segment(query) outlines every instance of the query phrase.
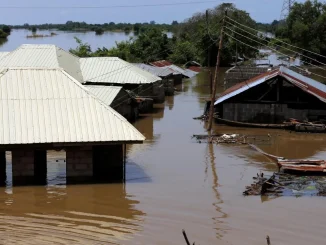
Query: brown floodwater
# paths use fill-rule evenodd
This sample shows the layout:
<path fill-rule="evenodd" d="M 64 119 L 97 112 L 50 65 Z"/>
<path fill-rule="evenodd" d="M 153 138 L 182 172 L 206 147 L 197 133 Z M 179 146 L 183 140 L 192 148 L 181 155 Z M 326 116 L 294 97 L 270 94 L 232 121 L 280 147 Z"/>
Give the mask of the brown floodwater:
<path fill-rule="evenodd" d="M 315 244 L 324 244 L 324 225 L 326 214 L 325 198 L 308 196 L 298 197 L 290 196 L 274 198 L 268 197 L 244 197 L 242 193 L 247 185 L 251 184 L 253 176 L 262 171 L 267 174 L 277 170 L 276 166 L 266 158 L 245 146 L 200 144 L 191 139 L 192 134 L 205 134 L 205 122 L 192 119 L 202 114 L 209 91 L 208 75 L 204 73 L 184 83 L 174 97 L 168 97 L 164 105 L 158 106 L 153 114 L 142 116 L 134 125 L 148 138 L 143 145 L 133 145 L 128 147 L 126 174 L 126 184 L 77 185 L 65 186 L 65 154 L 61 152 L 48 152 L 48 185 L 44 187 L 11 187 L 10 156 L 8 154 L 8 186 L 0 188 L 0 244 L 165 244 L 185 244 L 181 229 L 185 229 L 191 241 L 203 245 L 217 244 L 252 245 L 266 244 L 265 236 L 269 235 L 273 244 L 294 244 L 298 245 Z M 214 125 L 214 133 L 234 133 L 265 136 L 270 133 L 271 141 L 258 143 L 259 147 L 272 154 L 293 158 L 326 158 L 326 135 L 289 133 L 281 130 L 245 129 Z"/>

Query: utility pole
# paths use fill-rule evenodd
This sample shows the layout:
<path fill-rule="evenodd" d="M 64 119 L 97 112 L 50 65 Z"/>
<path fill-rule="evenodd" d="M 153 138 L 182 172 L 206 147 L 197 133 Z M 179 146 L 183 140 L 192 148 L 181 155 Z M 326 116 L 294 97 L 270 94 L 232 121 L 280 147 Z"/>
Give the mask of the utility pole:
<path fill-rule="evenodd" d="M 295 0 L 284 0 L 281 12 L 280 20 L 283 21 L 281 20 L 286 20 L 289 14 L 290 13 L 294 3 L 295 3 Z"/>
<path fill-rule="evenodd" d="M 218 51 L 216 65 L 214 79 L 212 92 L 211 97 L 211 101 L 209 114 L 209 118 L 208 131 L 211 131 L 212 127 L 213 118 L 214 114 L 214 108 L 216 89 L 217 85 L 217 81 L 218 73 L 220 65 L 221 54 L 223 42 L 223 34 L 224 30 L 225 20 L 227 13 L 227 11 L 225 11 L 225 16 L 224 16 L 220 34 L 220 37 Z"/>

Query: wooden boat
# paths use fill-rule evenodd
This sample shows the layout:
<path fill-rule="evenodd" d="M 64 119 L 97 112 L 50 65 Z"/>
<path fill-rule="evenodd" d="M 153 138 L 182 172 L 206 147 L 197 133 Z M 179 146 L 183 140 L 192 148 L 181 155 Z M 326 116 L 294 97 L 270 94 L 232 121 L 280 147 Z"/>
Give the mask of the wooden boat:
<path fill-rule="evenodd" d="M 248 123 L 235 121 L 219 118 L 215 118 L 215 119 L 218 123 L 225 124 L 230 126 L 239 127 L 258 128 L 262 128 L 279 129 L 294 129 L 294 125 L 292 123 L 274 124 L 266 124 Z"/>
<path fill-rule="evenodd" d="M 292 171 L 293 172 L 301 172 L 308 173 L 306 172 L 315 173 L 319 172 L 322 173 L 326 173 L 326 164 L 325 160 L 313 160 L 291 159 L 293 160 L 285 159 L 278 159 L 277 163 L 280 169 L 286 172 Z"/>
<path fill-rule="evenodd" d="M 326 128 L 324 124 L 305 123 L 299 123 L 295 124 L 295 131 L 300 132 L 317 132 L 315 133 L 321 132 L 325 132 L 326 130 Z"/>
<path fill-rule="evenodd" d="M 325 160 L 305 159 L 286 159 L 283 157 L 275 156 L 267 153 L 262 150 L 256 146 L 251 144 L 248 145 L 275 162 L 281 171 L 287 172 L 304 173 L 325 173 L 326 175 L 326 162 Z"/>

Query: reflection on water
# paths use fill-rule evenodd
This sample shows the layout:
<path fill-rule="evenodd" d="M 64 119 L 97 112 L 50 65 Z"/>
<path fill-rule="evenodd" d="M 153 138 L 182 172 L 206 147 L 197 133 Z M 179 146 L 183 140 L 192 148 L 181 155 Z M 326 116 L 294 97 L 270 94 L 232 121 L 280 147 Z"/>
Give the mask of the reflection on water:
<path fill-rule="evenodd" d="M 133 35 L 133 33 L 127 34 L 123 32 L 106 32 L 102 35 L 96 35 L 95 32 L 83 32 L 61 31 L 56 31 L 38 30 L 36 34 L 43 35 L 50 35 L 51 31 L 59 34 L 54 36 L 41 38 L 26 38 L 27 35 L 31 35 L 31 31 L 27 30 L 12 30 L 11 35 L 8 36 L 8 41 L 2 45 L 0 44 L 0 51 L 11 51 L 15 49 L 19 46 L 23 44 L 54 44 L 68 51 L 71 47 L 72 48 L 78 47 L 74 37 L 76 37 L 82 40 L 82 42 L 90 44 L 93 51 L 94 51 L 98 48 L 104 48 L 102 47 L 110 48 L 114 46 L 116 42 L 125 41 L 130 39 Z"/>
<path fill-rule="evenodd" d="M 40 187 L 15 187 L 10 194 L 4 188 L 0 193 L 0 201 L 2 204 L 0 210 L 1 223 L 0 226 L 0 233 L 2 240 L 2 244 L 97 244 L 118 243 L 117 241 L 128 239 L 135 233 L 141 230 L 141 225 L 145 214 L 134 207 L 138 202 L 126 193 L 123 185 L 87 185 L 83 186 L 50 186 L 46 188 Z"/>

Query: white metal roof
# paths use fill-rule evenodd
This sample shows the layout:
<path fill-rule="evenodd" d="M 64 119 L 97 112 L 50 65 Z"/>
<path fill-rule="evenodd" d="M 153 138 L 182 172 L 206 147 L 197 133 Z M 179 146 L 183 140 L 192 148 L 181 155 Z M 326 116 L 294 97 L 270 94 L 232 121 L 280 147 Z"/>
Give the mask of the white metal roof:
<path fill-rule="evenodd" d="M 6 55 L 10 53 L 11 52 L 0 52 L 0 60 L 6 56 Z"/>
<path fill-rule="evenodd" d="M 173 74 L 174 72 L 174 71 L 167 67 L 157 67 L 141 63 L 135 63 L 134 65 L 146 71 L 147 71 L 156 76 L 163 77 L 165 77 Z"/>
<path fill-rule="evenodd" d="M 86 85 L 85 87 L 94 95 L 99 99 L 105 103 L 105 104 L 110 106 L 119 93 L 123 88 L 118 86 L 113 86 L 95 85 Z M 125 98 L 125 100 L 127 99 L 129 98 Z"/>
<path fill-rule="evenodd" d="M 82 85 L 65 71 L 61 69 L 29 68 L 10 68 L 2 70 L 0 77 L 0 145 L 47 143 L 111 142 L 142 142 L 146 138 L 122 116 L 94 96 Z"/>
<path fill-rule="evenodd" d="M 83 82 L 83 79 L 81 71 L 78 57 L 54 45 L 42 44 L 43 45 L 25 44 L 20 46 L 16 49 L 5 56 L 0 60 L 0 67 L 23 67 L 46 68 L 62 68 L 73 77 L 80 82 Z"/>
<path fill-rule="evenodd" d="M 119 58 L 115 57 L 95 57 L 93 58 L 81 58 L 80 60 L 83 77 L 85 82 L 97 83 L 120 84 L 151 84 L 162 79 L 131 64 Z"/>

